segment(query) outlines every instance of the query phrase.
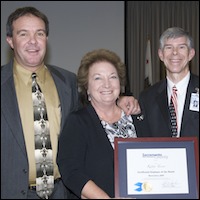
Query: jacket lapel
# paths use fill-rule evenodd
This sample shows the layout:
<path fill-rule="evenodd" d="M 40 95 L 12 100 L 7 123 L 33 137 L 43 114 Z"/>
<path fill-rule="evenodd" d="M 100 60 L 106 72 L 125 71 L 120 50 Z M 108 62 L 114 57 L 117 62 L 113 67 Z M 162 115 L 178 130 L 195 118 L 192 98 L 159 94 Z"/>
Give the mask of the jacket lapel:
<path fill-rule="evenodd" d="M 195 117 L 196 112 L 194 111 L 189 110 L 190 102 L 191 98 L 191 94 L 194 93 L 198 92 L 195 89 L 196 85 L 195 87 L 194 79 L 192 78 L 192 74 L 188 85 L 188 86 L 186 94 L 185 104 L 184 106 L 182 120 L 182 125 L 186 124 L 189 123 L 190 123 L 191 119 L 192 120 L 191 118 Z M 183 125 L 181 128 L 181 133 L 182 132 L 185 132 L 183 131 L 182 130 L 183 129 L 184 129 Z"/>
<path fill-rule="evenodd" d="M 156 99 L 156 100 L 158 103 L 159 109 L 160 107 L 161 114 L 162 114 L 165 121 L 168 126 L 168 127 L 171 132 L 169 117 L 168 102 L 167 92 L 167 88 L 166 84 L 167 85 L 166 81 L 167 80 L 163 81 L 158 90 L 158 95 Z"/>
<path fill-rule="evenodd" d="M 24 138 L 23 133 L 22 125 L 20 120 L 20 116 L 17 103 L 17 99 L 15 90 L 14 85 L 14 81 L 12 71 L 12 65 L 10 62 L 7 66 L 5 66 L 6 70 L 4 74 L 3 80 L 1 80 L 1 100 L 3 105 L 5 105 L 5 106 L 1 108 L 3 117 L 4 117 L 8 124 L 14 137 L 24 153 L 25 154 L 26 154 L 26 150 Z"/>
<path fill-rule="evenodd" d="M 68 115 L 71 111 L 71 102 L 73 99 L 74 98 L 70 95 L 72 94 L 71 91 L 73 89 L 68 86 L 70 85 L 65 82 L 70 80 L 65 80 L 64 76 L 57 70 L 56 70 L 50 66 L 48 66 L 48 68 L 50 71 L 54 80 L 58 93 L 60 99 L 61 113 L 61 131 L 62 129 L 65 121 Z"/>

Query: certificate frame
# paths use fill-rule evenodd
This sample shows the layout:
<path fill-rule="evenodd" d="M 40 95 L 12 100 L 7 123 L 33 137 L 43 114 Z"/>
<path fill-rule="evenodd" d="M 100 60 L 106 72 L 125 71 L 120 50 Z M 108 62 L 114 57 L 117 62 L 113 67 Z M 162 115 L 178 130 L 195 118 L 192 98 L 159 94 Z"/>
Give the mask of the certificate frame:
<path fill-rule="evenodd" d="M 149 138 L 115 138 L 114 143 L 115 148 L 114 153 L 114 172 L 115 178 L 114 182 L 115 186 L 115 198 L 124 198 L 147 199 L 199 199 L 199 150 L 198 137 L 181 137 L 177 138 L 171 137 L 153 137 Z M 128 192 L 128 185 L 127 181 L 129 177 L 127 175 L 127 150 L 132 149 L 137 151 L 137 149 L 147 151 L 148 148 L 162 151 L 163 148 L 171 149 L 173 151 L 175 147 L 177 150 L 182 149 L 186 152 L 185 156 L 187 173 L 188 180 L 187 184 L 188 188 L 187 192 L 173 193 L 167 192 L 166 194 L 165 192 L 157 194 L 158 193 L 154 193 L 130 194 Z M 137 165 L 137 163 L 134 164 Z"/>

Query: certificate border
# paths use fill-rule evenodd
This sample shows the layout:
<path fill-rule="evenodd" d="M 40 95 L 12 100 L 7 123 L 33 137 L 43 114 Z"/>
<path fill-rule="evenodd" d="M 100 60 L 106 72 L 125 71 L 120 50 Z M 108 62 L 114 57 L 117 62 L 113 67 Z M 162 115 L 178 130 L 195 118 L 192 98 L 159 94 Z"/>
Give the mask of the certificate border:
<path fill-rule="evenodd" d="M 115 197 L 131 198 L 142 199 L 168 199 L 170 198 L 175 199 L 179 198 L 180 199 L 199 199 L 199 158 L 198 141 L 197 137 L 181 137 L 177 138 L 165 137 L 153 137 L 149 138 L 145 138 L 115 138 L 114 145 L 115 145 L 114 156 L 114 162 L 115 184 Z M 139 149 L 146 148 L 186 148 L 187 157 L 188 171 L 189 193 L 187 194 L 149 194 L 131 195 L 127 194 L 127 171 L 126 150 L 129 149 L 135 149 L 135 148 Z"/>

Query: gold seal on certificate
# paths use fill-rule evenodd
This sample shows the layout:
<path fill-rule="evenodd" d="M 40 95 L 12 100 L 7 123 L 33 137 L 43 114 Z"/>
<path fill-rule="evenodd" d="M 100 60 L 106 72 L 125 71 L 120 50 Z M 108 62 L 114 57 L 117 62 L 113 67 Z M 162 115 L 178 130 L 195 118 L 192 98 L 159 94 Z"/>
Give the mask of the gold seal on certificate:
<path fill-rule="evenodd" d="M 148 182 L 144 182 L 142 185 L 142 189 L 146 192 L 150 192 L 152 189 L 152 185 Z"/>

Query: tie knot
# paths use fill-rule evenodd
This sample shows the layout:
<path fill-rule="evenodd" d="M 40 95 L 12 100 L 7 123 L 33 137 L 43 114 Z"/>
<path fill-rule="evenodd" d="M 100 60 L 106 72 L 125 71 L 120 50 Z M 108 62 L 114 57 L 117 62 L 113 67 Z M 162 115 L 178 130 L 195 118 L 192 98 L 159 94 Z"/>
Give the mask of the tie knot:
<path fill-rule="evenodd" d="M 173 86 L 172 89 L 173 92 L 177 92 L 177 90 L 176 86 Z"/>
<path fill-rule="evenodd" d="M 33 73 L 32 74 L 32 78 L 36 78 L 36 76 L 37 76 L 35 72 Z"/>
<path fill-rule="evenodd" d="M 32 72 L 32 79 L 33 81 L 36 80 L 37 75 L 36 75 L 35 71 L 33 74 Z"/>

